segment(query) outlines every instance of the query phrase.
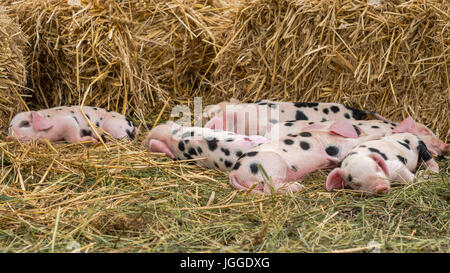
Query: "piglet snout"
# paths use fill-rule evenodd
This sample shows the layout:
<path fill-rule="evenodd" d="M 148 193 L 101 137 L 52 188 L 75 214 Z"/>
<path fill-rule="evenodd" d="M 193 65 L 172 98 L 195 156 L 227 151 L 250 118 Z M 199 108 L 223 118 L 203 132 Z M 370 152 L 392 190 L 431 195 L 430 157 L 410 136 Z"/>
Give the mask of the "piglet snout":
<path fill-rule="evenodd" d="M 390 190 L 390 189 L 389 185 L 385 185 L 381 184 L 382 185 L 377 185 L 375 188 L 375 193 L 378 194 L 388 194 Z"/>

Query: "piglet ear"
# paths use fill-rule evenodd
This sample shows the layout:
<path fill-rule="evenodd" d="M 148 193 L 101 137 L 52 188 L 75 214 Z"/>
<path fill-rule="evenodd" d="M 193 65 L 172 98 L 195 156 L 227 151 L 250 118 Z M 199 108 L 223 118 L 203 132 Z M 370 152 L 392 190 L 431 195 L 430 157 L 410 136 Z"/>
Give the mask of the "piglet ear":
<path fill-rule="evenodd" d="M 344 178 L 343 180 L 344 174 L 344 170 L 340 168 L 336 168 L 331 172 L 330 172 L 327 178 L 326 183 L 326 188 L 329 192 L 330 191 L 334 189 L 339 189 L 344 187 Z"/>
<path fill-rule="evenodd" d="M 332 133 L 348 138 L 358 138 L 358 135 L 354 127 L 348 122 L 344 120 L 340 120 L 332 124 L 329 129 L 331 133 Z"/>
<path fill-rule="evenodd" d="M 388 178 L 390 174 L 385 161 L 380 155 L 376 153 L 373 153 L 368 156 L 373 159 L 383 171 Z"/>
<path fill-rule="evenodd" d="M 417 134 L 418 132 L 415 122 L 412 117 L 409 117 L 407 118 L 401 122 L 394 128 L 393 133 L 399 133 L 408 132 L 413 134 Z"/>
<path fill-rule="evenodd" d="M 31 120 L 32 126 L 35 131 L 41 131 L 50 129 L 53 125 L 51 121 L 48 119 L 42 116 L 35 111 L 31 111 Z"/>

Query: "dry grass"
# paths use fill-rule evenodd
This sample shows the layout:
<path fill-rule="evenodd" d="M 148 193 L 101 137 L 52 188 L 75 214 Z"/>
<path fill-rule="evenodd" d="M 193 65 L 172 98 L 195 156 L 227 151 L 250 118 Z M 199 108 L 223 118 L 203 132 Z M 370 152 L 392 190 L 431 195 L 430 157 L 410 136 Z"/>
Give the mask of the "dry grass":
<path fill-rule="evenodd" d="M 256 0 L 250 2 L 238 13 L 232 30 L 227 33 L 226 41 L 215 60 L 216 67 L 212 77 L 213 90 L 216 95 L 224 97 L 238 97 L 248 101 L 271 98 L 289 101 L 336 101 L 378 112 L 394 120 L 400 120 L 410 115 L 418 121 L 430 126 L 442 138 L 448 140 L 450 133 L 449 113 L 450 95 L 449 65 L 450 61 L 450 29 L 449 21 L 450 7 L 447 1 L 383 1 L 381 6 L 371 6 L 364 1 L 342 0 L 334 1 Z"/>
<path fill-rule="evenodd" d="M 0 137 L 5 136 L 5 131 L 8 126 L 9 120 L 19 111 L 24 110 L 24 103 L 22 103 L 22 98 L 23 88 L 26 82 L 26 58 L 23 53 L 26 42 L 26 38 L 19 25 L 13 22 L 5 13 L 5 8 L 0 6 Z"/>
<path fill-rule="evenodd" d="M 36 96 L 29 102 L 42 107 L 67 104 L 79 104 L 86 92 L 88 94 L 86 103 L 126 113 L 137 112 L 142 116 L 150 114 L 158 104 L 163 102 L 170 96 L 187 96 L 200 90 L 199 82 L 209 73 L 211 61 L 217 51 L 216 39 L 232 22 L 220 12 L 225 8 L 210 6 L 207 2 L 198 0 L 174 1 L 159 0 L 150 2 L 137 0 L 129 1 L 79 1 L 79 5 L 70 5 L 67 0 L 18 1 L 12 6 L 9 15 L 21 23 L 23 31 L 29 36 L 30 47 L 27 53 L 31 57 L 30 78 L 29 86 L 36 91 Z"/>
<path fill-rule="evenodd" d="M 265 99 L 338 101 L 373 110 L 397 120 L 409 114 L 433 128 L 444 140 L 449 138 L 448 104 L 449 98 L 448 60 L 449 56 L 449 6 L 442 1 L 395 1 L 378 8 L 356 1 L 302 1 L 270 0 L 247 1 L 238 7 L 228 0 L 197 1 L 80 1 L 82 6 L 69 6 L 65 0 L 7 0 L 16 4 L 9 7 L 8 13 L 20 26 L 28 38 L 28 85 L 35 93 L 25 100 L 31 108 L 80 103 L 86 93 L 86 104 L 99 106 L 129 114 L 143 133 L 157 121 L 168 120 L 171 105 L 181 102 L 192 107 L 192 96 L 201 95 L 206 102 L 217 102 L 222 98 L 238 97 L 246 100 Z M 327 171 L 319 171 L 304 181 L 305 190 L 292 195 L 256 196 L 232 190 L 226 174 L 184 162 L 174 162 L 162 155 L 147 153 L 140 144 L 144 134 L 134 141 L 111 141 L 108 146 L 99 145 L 4 142 L 0 137 L 0 251 L 5 252 L 350 252 L 370 251 L 367 245 L 371 240 L 380 243 L 382 252 L 450 252 L 449 200 L 450 194 L 449 156 L 443 157 L 439 162 L 441 171 L 438 175 L 419 170 L 416 182 L 410 185 L 399 185 L 387 196 L 368 197 L 349 190 L 326 192 L 324 185 Z M 24 61 L 13 63 L 17 70 L 0 70 L 0 85 L 13 80 L 12 86 L 22 85 Z M 4 24 L 0 24 L 0 50 L 11 50 L 3 46 Z M 7 34 L 9 43 L 22 35 Z M 21 54 L 7 60 L 22 60 Z M 75 241 L 81 248 L 70 248 Z"/>
<path fill-rule="evenodd" d="M 350 191 L 326 192 L 324 186 L 325 172 L 318 172 L 304 182 L 306 190 L 292 195 L 260 196 L 249 195 L 232 190 L 225 174 L 183 162 L 173 162 L 160 155 L 151 155 L 144 151 L 137 142 L 113 142 L 108 153 L 102 145 L 91 146 L 39 143 L 0 143 L 1 163 L 0 182 L 0 249 L 5 252 L 243 252 L 353 252 L 368 251 L 367 245 L 371 240 L 382 244 L 382 252 L 449 252 L 450 231 L 448 202 L 450 197 L 448 157 L 441 165 L 441 175 L 419 174 L 417 181 L 411 185 L 395 187 L 389 196 L 369 197 Z M 82 249 L 69 249 L 74 240 Z"/>

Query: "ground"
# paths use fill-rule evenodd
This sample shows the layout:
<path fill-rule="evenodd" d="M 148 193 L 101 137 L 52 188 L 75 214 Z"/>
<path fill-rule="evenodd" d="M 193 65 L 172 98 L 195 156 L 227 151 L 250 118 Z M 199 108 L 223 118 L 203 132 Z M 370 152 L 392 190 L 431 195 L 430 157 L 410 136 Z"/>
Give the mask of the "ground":
<path fill-rule="evenodd" d="M 0 189 L 0 248 L 2 252 L 268 252 L 366 252 L 373 251 L 369 243 L 380 244 L 380 252 L 450 252 L 449 200 L 450 192 L 448 156 L 438 161 L 441 169 L 440 174 L 432 174 L 423 168 L 419 170 L 416 181 L 409 185 L 397 184 L 389 195 L 369 196 L 350 190 L 327 192 L 325 188 L 326 170 L 317 172 L 303 182 L 305 190 L 289 195 L 259 196 L 236 191 L 229 185 L 227 175 L 221 172 L 203 168 L 188 162 L 175 162 L 162 155 L 149 153 L 141 148 L 141 138 L 133 141 L 119 141 L 96 145 L 35 143 L 22 144 L 13 142 L 0 143 L 1 158 Z"/>

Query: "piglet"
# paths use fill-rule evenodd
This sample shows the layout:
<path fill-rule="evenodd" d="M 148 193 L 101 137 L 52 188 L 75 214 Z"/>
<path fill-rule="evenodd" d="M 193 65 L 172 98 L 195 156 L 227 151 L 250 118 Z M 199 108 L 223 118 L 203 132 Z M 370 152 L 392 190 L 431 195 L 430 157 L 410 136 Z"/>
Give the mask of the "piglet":
<path fill-rule="evenodd" d="M 50 141 L 64 141 L 72 143 L 77 142 L 91 141 L 96 142 L 97 138 L 92 129 L 80 112 L 80 106 L 63 106 L 44 110 L 24 112 L 19 113 L 11 120 L 10 125 L 8 138 L 23 141 L 27 141 L 41 139 L 47 139 Z M 124 116 L 116 112 L 108 111 L 101 108 L 84 106 L 82 110 L 93 125 L 108 133 L 114 138 L 118 139 L 127 138 L 134 138 L 137 132 L 135 126 Z"/>
<path fill-rule="evenodd" d="M 239 135 L 229 132 L 198 127 L 185 127 L 169 121 L 168 123 L 157 126 L 150 131 L 143 143 L 150 152 L 159 152 L 164 153 L 171 158 L 179 160 L 198 159 L 196 162 L 205 167 L 219 169 L 225 172 L 230 171 L 238 158 L 244 153 L 255 146 L 269 142 L 269 139 L 261 136 L 251 136 Z"/>
<path fill-rule="evenodd" d="M 399 123 L 389 122 L 381 120 L 350 120 L 348 121 L 355 129 L 358 135 L 364 136 L 369 135 L 379 135 L 383 134 L 388 135 L 395 133 L 408 132 L 415 134 L 423 141 L 432 155 L 438 155 L 444 153 L 448 150 L 448 144 L 442 141 L 429 129 L 424 125 L 415 121 L 410 117 L 409 117 Z M 327 130 L 333 125 L 334 121 L 326 121 L 314 122 L 298 120 L 294 120 L 292 121 L 282 122 L 272 127 L 270 133 L 266 136 L 273 139 L 280 135 L 281 137 L 291 135 L 301 130 L 321 130 L 319 129 Z"/>
<path fill-rule="evenodd" d="M 295 192 L 302 188 L 302 185 L 297 182 L 318 169 L 335 167 L 347 154 L 353 147 L 365 141 L 376 138 L 382 135 L 359 137 L 353 126 L 346 121 L 342 120 L 333 123 L 328 130 L 316 130 L 302 131 L 297 134 L 284 137 L 271 143 L 263 144 L 247 152 L 241 156 L 233 167 L 233 171 L 230 174 L 230 182 L 233 187 L 242 190 L 247 190 L 251 189 L 251 193 L 260 193 L 269 194 L 273 192 Z"/>
<path fill-rule="evenodd" d="M 388 193 L 390 190 L 390 185 L 391 181 L 396 180 L 404 181 L 408 183 L 412 182 L 415 177 L 413 173 L 417 167 L 419 159 L 423 160 L 428 168 L 435 173 L 439 173 L 439 167 L 430 154 L 425 144 L 416 136 L 410 133 L 398 133 L 376 140 L 372 140 L 358 146 L 352 150 L 342 162 L 341 167 L 333 170 L 328 176 L 326 182 L 326 186 L 327 190 L 338 189 L 347 186 L 353 189 L 372 194 Z"/>
<path fill-rule="evenodd" d="M 302 102 L 277 102 L 264 100 L 254 103 L 239 103 L 235 101 L 228 103 L 222 103 L 209 107 L 209 115 L 214 116 L 205 125 L 206 128 L 226 130 L 248 135 L 260 135 L 265 136 L 275 124 L 288 121 L 298 121 L 317 122 L 329 120 L 337 121 L 340 120 L 360 120 L 369 114 L 374 116 L 379 119 L 389 122 L 388 120 L 378 114 L 349 107 L 342 104 L 334 103 Z"/>

